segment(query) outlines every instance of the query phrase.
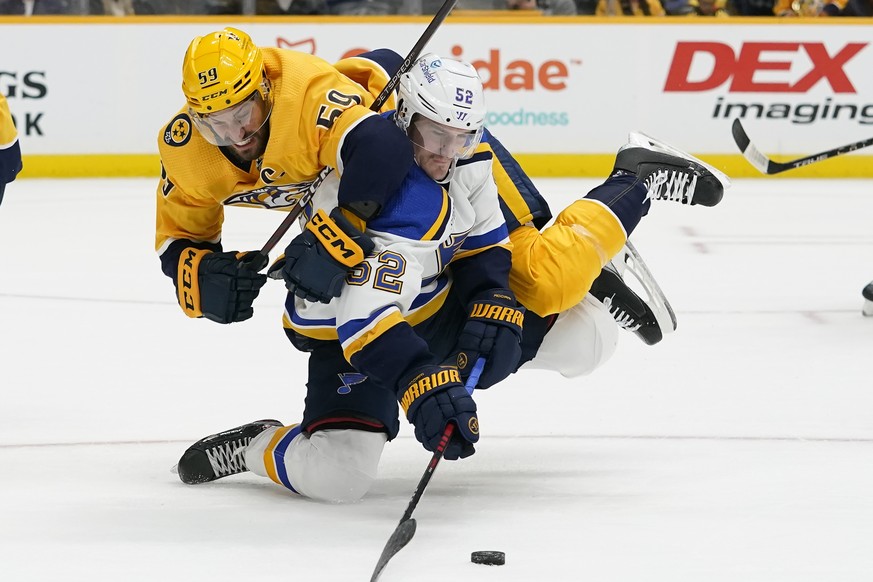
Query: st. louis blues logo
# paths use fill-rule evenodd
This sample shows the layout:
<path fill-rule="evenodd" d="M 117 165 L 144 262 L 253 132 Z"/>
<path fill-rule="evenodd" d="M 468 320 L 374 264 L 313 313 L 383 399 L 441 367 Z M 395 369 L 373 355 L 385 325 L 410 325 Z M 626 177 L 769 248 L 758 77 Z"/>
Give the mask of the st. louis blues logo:
<path fill-rule="evenodd" d="M 338 376 L 342 384 L 337 390 L 337 394 L 348 394 L 352 391 L 352 386 L 362 383 L 367 379 L 366 375 L 359 373 L 353 372 L 351 373 L 340 373 Z"/>

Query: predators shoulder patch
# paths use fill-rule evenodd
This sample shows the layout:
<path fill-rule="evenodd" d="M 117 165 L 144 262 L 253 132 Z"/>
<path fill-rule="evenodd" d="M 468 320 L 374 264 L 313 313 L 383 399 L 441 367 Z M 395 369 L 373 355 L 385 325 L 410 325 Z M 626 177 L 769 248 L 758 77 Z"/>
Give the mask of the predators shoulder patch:
<path fill-rule="evenodd" d="M 187 113 L 181 113 L 174 118 L 164 131 L 164 140 L 167 145 L 175 147 L 180 147 L 186 144 L 190 139 L 192 131 L 191 121 Z"/>

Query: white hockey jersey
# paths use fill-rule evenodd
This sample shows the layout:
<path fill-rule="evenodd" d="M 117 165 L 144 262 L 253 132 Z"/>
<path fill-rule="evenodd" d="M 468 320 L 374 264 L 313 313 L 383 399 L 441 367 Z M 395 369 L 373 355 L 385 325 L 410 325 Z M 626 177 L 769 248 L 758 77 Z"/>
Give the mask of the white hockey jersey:
<path fill-rule="evenodd" d="M 416 165 L 409 173 L 398 195 L 394 196 L 378 217 L 366 224 L 365 233 L 375 241 L 375 250 L 347 279 L 341 296 L 327 304 L 315 303 L 289 297 L 283 322 L 285 327 L 310 338 L 340 341 L 346 359 L 366 374 L 366 357 L 352 361 L 353 357 L 379 341 L 395 341 L 403 335 L 385 333 L 399 325 L 415 326 L 437 312 L 444 302 L 453 281 L 446 267 L 453 261 L 471 257 L 489 249 L 503 248 L 495 262 L 505 262 L 505 267 L 473 269 L 484 278 L 498 272 L 489 286 L 507 288 L 510 253 L 508 233 L 492 174 L 492 153 L 484 148 L 467 160 L 461 160 L 455 170 L 447 190 L 432 180 Z M 329 177 L 314 197 L 308 216 L 320 208 L 328 212 L 336 205 L 337 178 Z M 392 359 L 396 356 L 396 365 L 403 367 L 404 345 L 392 346 Z"/>

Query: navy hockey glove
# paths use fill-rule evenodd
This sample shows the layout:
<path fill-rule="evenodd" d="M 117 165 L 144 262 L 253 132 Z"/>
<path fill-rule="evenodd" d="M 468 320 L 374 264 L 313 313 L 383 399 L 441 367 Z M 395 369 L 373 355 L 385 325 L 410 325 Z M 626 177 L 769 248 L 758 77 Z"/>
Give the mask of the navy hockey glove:
<path fill-rule="evenodd" d="M 518 367 L 521 356 L 521 341 L 525 308 L 517 304 L 514 294 L 509 289 L 493 289 L 479 295 L 470 303 L 467 320 L 460 334 L 455 348 L 455 352 L 448 362 L 457 365 L 465 381 L 468 377 L 475 363 L 481 357 L 485 357 L 487 361 L 476 387 L 482 389 L 488 388 L 498 383 L 515 371 Z"/>
<path fill-rule="evenodd" d="M 203 317 L 222 324 L 248 320 L 253 314 L 253 301 L 258 296 L 260 288 L 266 283 L 267 277 L 258 273 L 255 269 L 260 261 L 260 255 L 255 251 L 245 253 L 229 252 L 218 253 L 206 250 L 189 247 L 182 252 L 179 262 L 177 281 L 177 292 L 179 303 L 186 315 L 193 318 Z"/>
<path fill-rule="evenodd" d="M 320 208 L 308 222 L 302 233 L 296 236 L 285 250 L 284 256 L 274 263 L 267 274 L 272 278 L 284 278 L 287 289 L 298 297 L 314 302 L 328 303 L 333 297 L 339 297 L 347 274 L 371 252 L 375 245 L 369 237 L 354 227 L 339 209 L 334 209 L 328 217 Z"/>
<path fill-rule="evenodd" d="M 476 404 L 463 385 L 459 371 L 455 366 L 435 365 L 426 365 L 416 369 L 404 379 L 400 381 L 398 398 L 407 418 L 415 427 L 414 432 L 417 439 L 429 451 L 434 451 L 439 444 L 448 422 L 456 423 L 458 429 L 454 433 L 444 452 L 444 458 L 450 460 L 467 457 L 475 453 L 474 443 L 479 440 L 479 430 Z"/>

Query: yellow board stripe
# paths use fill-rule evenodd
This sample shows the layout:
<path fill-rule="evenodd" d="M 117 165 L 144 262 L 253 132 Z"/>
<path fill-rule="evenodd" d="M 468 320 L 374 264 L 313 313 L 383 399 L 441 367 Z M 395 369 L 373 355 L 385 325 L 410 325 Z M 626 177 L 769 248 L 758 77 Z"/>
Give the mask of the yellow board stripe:
<path fill-rule="evenodd" d="M 144 154 L 33 154 L 27 155 L 26 143 L 22 145 L 24 168 L 18 178 L 140 177 L 154 178 L 157 184 L 160 174 L 160 164 L 158 155 Z M 530 177 L 579 177 L 606 178 L 614 165 L 615 154 L 514 154 L 514 156 Z M 766 179 L 819 178 L 873 178 L 873 155 L 861 155 L 853 154 L 835 158 L 772 176 Z M 761 178 L 765 177 L 748 163 L 740 153 L 734 154 L 693 154 L 722 171 L 732 178 Z M 816 152 L 802 152 L 774 157 L 775 161 L 796 159 Z"/>

